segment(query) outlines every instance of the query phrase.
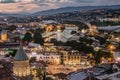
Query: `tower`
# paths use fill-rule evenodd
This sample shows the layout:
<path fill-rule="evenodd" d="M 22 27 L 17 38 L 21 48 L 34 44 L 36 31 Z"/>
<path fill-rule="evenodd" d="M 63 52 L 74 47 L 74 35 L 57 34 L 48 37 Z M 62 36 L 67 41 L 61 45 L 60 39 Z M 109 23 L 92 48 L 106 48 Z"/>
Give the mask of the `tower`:
<path fill-rule="evenodd" d="M 17 78 L 19 79 L 17 80 L 21 79 L 19 80 L 31 80 L 30 77 L 31 72 L 30 71 L 29 59 L 28 58 L 24 51 L 22 46 L 20 46 L 14 58 L 13 68 L 13 72 L 16 77 Z"/>

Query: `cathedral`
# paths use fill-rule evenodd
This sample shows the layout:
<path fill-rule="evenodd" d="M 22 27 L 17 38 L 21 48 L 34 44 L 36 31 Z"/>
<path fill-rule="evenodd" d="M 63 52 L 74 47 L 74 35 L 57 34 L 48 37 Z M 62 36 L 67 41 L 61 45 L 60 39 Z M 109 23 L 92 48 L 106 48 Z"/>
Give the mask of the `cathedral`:
<path fill-rule="evenodd" d="M 29 60 L 27 56 L 24 51 L 22 46 L 20 46 L 14 58 L 13 68 L 13 72 L 16 79 L 19 80 L 32 80 L 31 73 L 30 69 Z"/>

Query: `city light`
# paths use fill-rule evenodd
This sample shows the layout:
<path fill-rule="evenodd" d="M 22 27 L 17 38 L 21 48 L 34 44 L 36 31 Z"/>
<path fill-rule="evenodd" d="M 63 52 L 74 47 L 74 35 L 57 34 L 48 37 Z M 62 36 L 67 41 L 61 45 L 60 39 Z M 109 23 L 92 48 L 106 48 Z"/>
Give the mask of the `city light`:
<path fill-rule="evenodd" d="M 106 80 L 110 79 L 115 80 L 120 80 L 120 5 L 118 5 L 120 1 L 116 0 L 87 0 L 0 0 L 0 80 Z M 103 6 L 108 5 L 109 2 L 109 6 Z"/>

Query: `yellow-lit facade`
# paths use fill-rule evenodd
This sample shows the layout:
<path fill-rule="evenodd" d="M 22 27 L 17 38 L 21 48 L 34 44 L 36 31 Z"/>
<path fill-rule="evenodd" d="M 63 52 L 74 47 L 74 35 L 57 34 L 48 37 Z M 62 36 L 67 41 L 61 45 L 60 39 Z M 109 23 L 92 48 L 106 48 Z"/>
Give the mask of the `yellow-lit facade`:
<path fill-rule="evenodd" d="M 79 53 L 74 52 L 70 53 L 69 53 L 65 51 L 63 54 L 63 63 L 66 65 L 80 65 L 81 58 Z"/>
<path fill-rule="evenodd" d="M 15 76 L 20 77 L 24 77 L 29 76 L 31 72 L 30 71 L 29 60 L 24 60 L 26 61 L 14 61 L 14 65 L 13 70 Z"/>
<path fill-rule="evenodd" d="M 94 25 L 89 25 L 89 30 L 88 35 L 96 35 L 98 32 L 97 27 Z"/>
<path fill-rule="evenodd" d="M 112 51 L 116 49 L 116 47 L 114 45 L 110 44 L 107 46 L 108 50 Z"/>
<path fill-rule="evenodd" d="M 5 34 L 1 34 L 1 39 L 2 41 L 6 41 L 7 39 L 7 34 L 3 33 Z"/>

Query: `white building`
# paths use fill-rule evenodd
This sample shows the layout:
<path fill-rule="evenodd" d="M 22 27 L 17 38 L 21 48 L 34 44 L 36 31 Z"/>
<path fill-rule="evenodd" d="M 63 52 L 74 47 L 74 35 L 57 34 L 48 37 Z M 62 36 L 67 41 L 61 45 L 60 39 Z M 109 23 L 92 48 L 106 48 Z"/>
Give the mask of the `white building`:
<path fill-rule="evenodd" d="M 34 57 L 36 57 L 37 61 L 44 61 L 45 63 L 54 64 L 60 64 L 61 62 L 61 56 L 59 54 L 52 52 L 39 53 L 39 54 L 35 52 L 31 53 L 29 53 L 27 54 L 29 58 Z"/>

